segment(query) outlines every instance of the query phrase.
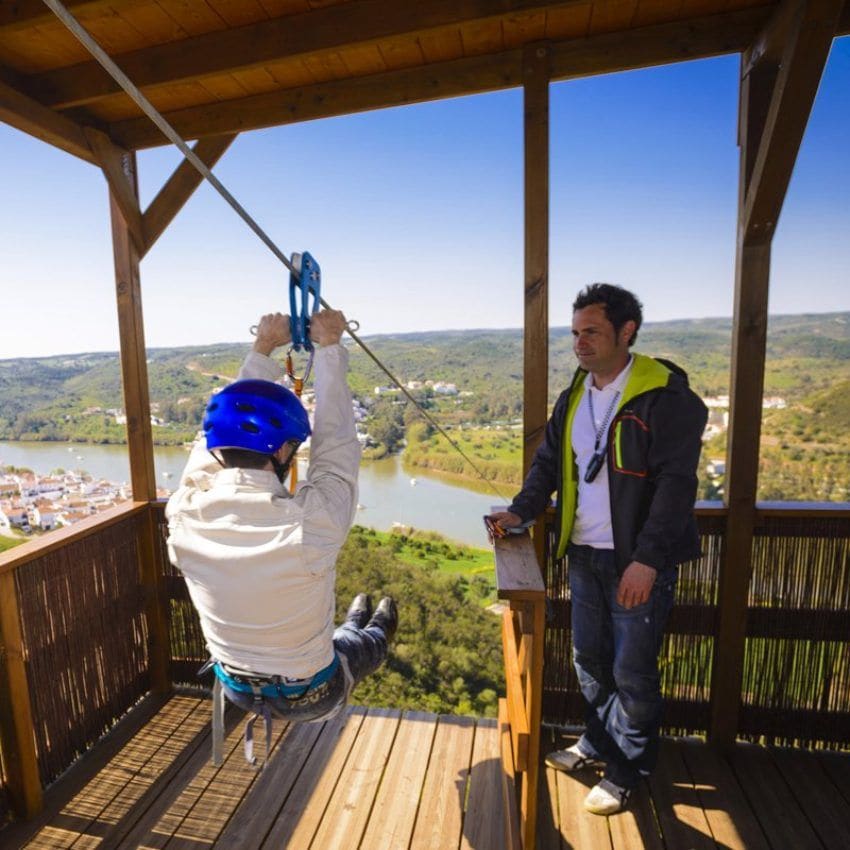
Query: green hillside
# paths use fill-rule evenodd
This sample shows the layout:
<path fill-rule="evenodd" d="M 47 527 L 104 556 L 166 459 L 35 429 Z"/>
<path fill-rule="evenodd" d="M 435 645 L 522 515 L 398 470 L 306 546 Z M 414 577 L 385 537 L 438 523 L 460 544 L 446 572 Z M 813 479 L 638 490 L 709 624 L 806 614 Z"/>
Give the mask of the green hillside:
<path fill-rule="evenodd" d="M 782 397 L 786 408 L 764 411 L 762 490 L 773 498 L 843 498 L 850 476 L 846 430 L 850 368 L 850 312 L 770 317 L 764 395 Z M 480 461 L 484 475 L 507 484 L 519 481 L 519 437 L 509 426 L 522 418 L 522 332 L 516 329 L 478 330 L 381 335 L 364 338 L 375 353 L 403 382 L 420 382 L 413 394 L 444 427 L 479 429 L 459 439 Z M 45 358 L 0 361 L 0 439 L 119 443 L 125 440 L 124 426 L 116 423 L 114 411 L 122 407 L 119 361 L 115 353 L 89 353 Z M 165 423 L 152 429 L 158 444 L 179 444 L 190 440 L 199 427 L 206 399 L 215 387 L 234 378 L 249 345 L 245 343 L 148 350 L 148 368 L 152 413 Z M 420 416 L 399 394 L 375 394 L 375 388 L 390 386 L 389 378 L 358 348 L 351 347 L 351 383 L 354 392 L 369 409 L 368 430 L 377 445 L 366 453 L 373 456 L 398 449 L 407 433 L 410 462 L 447 472 L 469 475 L 471 471 L 428 429 L 408 430 Z M 728 394 L 732 323 L 730 319 L 702 319 L 649 323 L 641 329 L 635 350 L 671 359 L 688 371 L 692 387 L 704 397 Z M 553 328 L 550 334 L 549 405 L 570 380 L 575 365 L 570 328 Z M 706 445 L 705 460 L 724 456 L 725 433 Z M 440 381 L 456 385 L 458 395 L 442 395 L 424 383 Z M 704 473 L 702 497 L 716 497 L 722 482 L 710 482 Z M 829 466 L 811 494 L 812 467 Z"/>

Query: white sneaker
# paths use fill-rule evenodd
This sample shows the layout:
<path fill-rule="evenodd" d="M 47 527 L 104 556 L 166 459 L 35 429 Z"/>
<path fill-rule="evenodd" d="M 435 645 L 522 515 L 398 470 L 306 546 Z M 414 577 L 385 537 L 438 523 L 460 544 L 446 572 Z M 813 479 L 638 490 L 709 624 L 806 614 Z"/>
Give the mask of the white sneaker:
<path fill-rule="evenodd" d="M 565 749 L 556 750 L 548 754 L 545 758 L 545 765 L 561 771 L 570 772 L 576 771 L 586 766 L 599 763 L 596 758 L 586 755 L 579 747 L 577 743 Z"/>
<path fill-rule="evenodd" d="M 610 815 L 622 811 L 626 807 L 630 794 L 630 789 L 620 787 L 607 779 L 603 779 L 591 789 L 584 801 L 584 808 L 589 812 L 600 815 Z"/>

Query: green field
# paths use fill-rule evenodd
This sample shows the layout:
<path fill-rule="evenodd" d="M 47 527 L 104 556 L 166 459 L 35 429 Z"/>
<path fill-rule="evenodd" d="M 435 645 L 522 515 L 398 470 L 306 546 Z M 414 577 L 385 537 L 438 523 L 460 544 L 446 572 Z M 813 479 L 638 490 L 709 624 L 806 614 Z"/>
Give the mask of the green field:
<path fill-rule="evenodd" d="M 19 538 L 13 538 L 0 535 L 0 552 L 5 551 L 25 542 L 25 541 Z"/>
<path fill-rule="evenodd" d="M 435 532 L 412 530 L 408 532 L 381 532 L 355 525 L 353 532 L 355 538 L 367 539 L 375 544 L 389 548 L 397 560 L 412 566 L 423 567 L 442 574 L 458 578 L 470 600 L 486 606 L 496 601 L 495 574 L 492 551 L 455 543 L 447 540 Z"/>

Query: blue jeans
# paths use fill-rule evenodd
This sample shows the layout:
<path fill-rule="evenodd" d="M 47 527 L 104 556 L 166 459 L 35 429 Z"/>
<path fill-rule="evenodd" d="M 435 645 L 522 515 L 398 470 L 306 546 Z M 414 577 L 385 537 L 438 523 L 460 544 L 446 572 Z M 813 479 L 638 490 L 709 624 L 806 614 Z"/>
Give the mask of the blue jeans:
<path fill-rule="evenodd" d="M 348 620 L 335 630 L 333 637 L 334 648 L 339 664 L 331 679 L 312 689 L 310 679 L 297 682 L 288 681 L 284 689 L 289 693 L 283 694 L 284 688 L 279 688 L 280 695 L 274 696 L 264 694 L 263 701 L 274 713 L 287 720 L 299 722 L 320 721 L 332 717 L 342 709 L 355 685 L 379 668 L 386 658 L 388 649 L 387 639 L 383 629 L 375 625 L 361 629 L 352 620 Z M 224 691 L 228 699 L 243 710 L 250 711 L 255 708 L 254 694 L 235 690 L 225 684 Z M 273 686 L 263 690 L 273 690 Z"/>
<path fill-rule="evenodd" d="M 631 788 L 652 770 L 656 763 L 662 706 L 658 660 L 665 625 L 672 607 L 678 574 L 676 566 L 659 571 L 648 601 L 628 610 L 615 601 L 620 578 L 613 551 L 571 544 L 568 550 L 569 579 L 572 607 L 573 659 L 581 691 L 587 704 L 586 729 L 578 745 L 585 754 L 606 762 L 605 776 L 620 787 Z"/>

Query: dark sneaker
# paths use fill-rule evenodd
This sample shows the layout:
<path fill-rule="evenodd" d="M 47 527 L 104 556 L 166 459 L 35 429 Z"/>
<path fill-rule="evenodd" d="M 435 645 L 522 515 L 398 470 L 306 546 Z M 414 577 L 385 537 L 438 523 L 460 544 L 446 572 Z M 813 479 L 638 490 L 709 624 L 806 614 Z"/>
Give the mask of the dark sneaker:
<path fill-rule="evenodd" d="M 377 626 L 382 629 L 386 636 L 388 642 L 393 638 L 398 626 L 398 610 L 395 601 L 390 597 L 384 597 L 380 601 L 372 617 L 367 626 Z"/>
<path fill-rule="evenodd" d="M 372 602 L 370 596 L 365 593 L 360 593 L 354 599 L 348 609 L 346 616 L 346 622 L 351 623 L 362 630 L 372 615 Z"/>
<path fill-rule="evenodd" d="M 603 779 L 591 789 L 584 801 L 584 808 L 589 812 L 600 815 L 611 815 L 626 809 L 631 790 L 617 785 L 608 779 Z"/>
<path fill-rule="evenodd" d="M 570 772 L 577 771 L 587 766 L 599 764 L 599 760 L 585 754 L 577 743 L 565 749 L 552 751 L 545 758 L 545 764 L 552 768 L 566 772 Z"/>

